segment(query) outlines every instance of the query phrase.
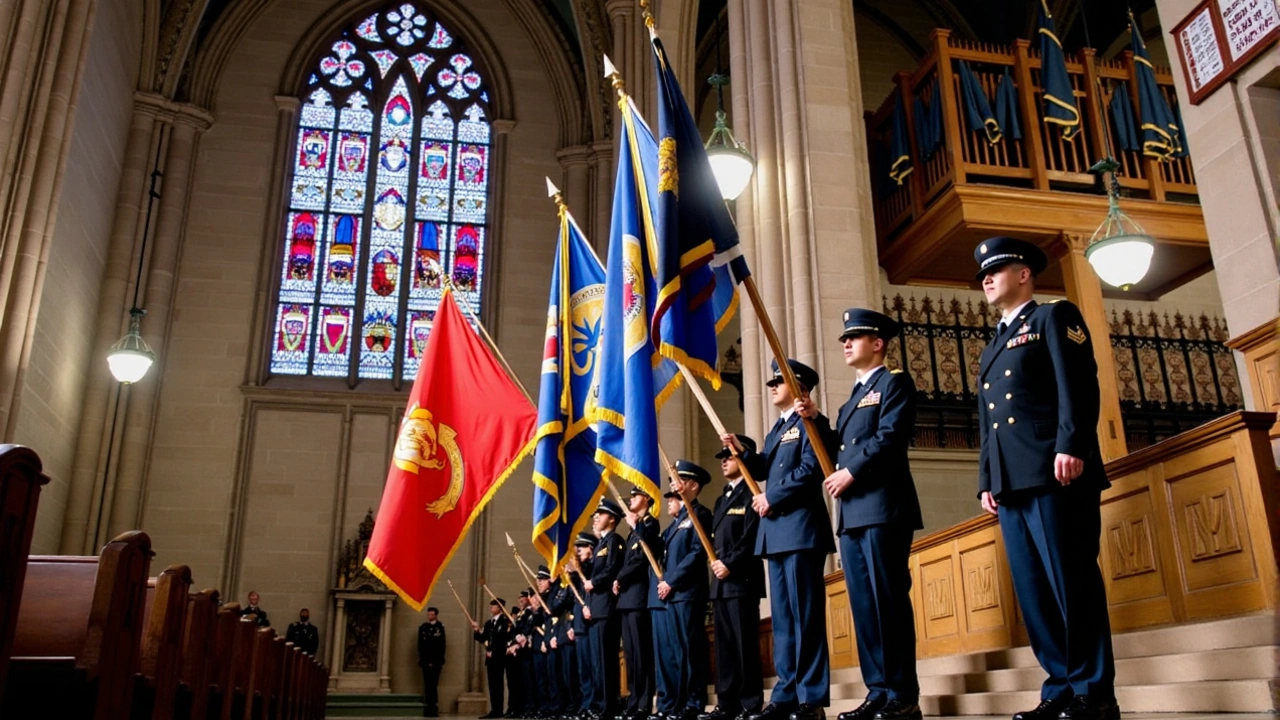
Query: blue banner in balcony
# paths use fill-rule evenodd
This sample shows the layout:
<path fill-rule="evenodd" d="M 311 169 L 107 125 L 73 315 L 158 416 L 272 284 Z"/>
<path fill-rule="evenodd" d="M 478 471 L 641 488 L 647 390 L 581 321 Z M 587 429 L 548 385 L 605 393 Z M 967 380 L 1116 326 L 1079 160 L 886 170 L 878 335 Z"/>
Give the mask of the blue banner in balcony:
<path fill-rule="evenodd" d="M 930 103 L 926 104 L 921 96 L 916 96 L 914 100 L 914 119 L 917 148 L 923 161 L 928 161 L 943 143 L 943 131 L 940 92 L 940 82 L 934 82 Z"/>
<path fill-rule="evenodd" d="M 1044 90 L 1044 122 L 1061 126 L 1063 139 L 1074 140 L 1080 129 L 1080 116 L 1074 97 L 1072 84 L 1066 68 L 1063 49 L 1045 0 L 1040 0 L 1038 11 L 1038 35 L 1041 60 L 1041 84 Z"/>
<path fill-rule="evenodd" d="M 979 81 L 966 62 L 960 61 L 958 65 L 963 103 L 965 107 L 966 124 L 971 132 L 983 131 L 989 144 L 997 144 L 1002 138 L 1001 128 L 992 111 L 986 94 Z"/>
<path fill-rule="evenodd" d="M 1122 151 L 1138 151 L 1140 148 L 1137 135 L 1133 110 L 1126 82 L 1120 81 L 1113 91 L 1109 107 L 1114 134 L 1115 143 Z"/>
<path fill-rule="evenodd" d="M 906 115 L 902 99 L 902 93 L 898 92 L 896 98 L 890 143 L 890 158 L 889 175 L 898 185 L 902 185 L 907 176 L 913 171 L 906 121 Z"/>
<path fill-rule="evenodd" d="M 1140 106 L 1143 154 L 1165 162 L 1181 150 L 1181 132 L 1174 115 L 1158 86 L 1150 58 L 1131 12 L 1129 16 L 1135 70 Z"/>
<path fill-rule="evenodd" d="M 996 90 L 996 99 L 995 116 L 1000 128 L 1002 128 L 1005 135 L 1015 140 L 1021 140 L 1022 136 L 1018 116 L 1017 92 L 1012 78 L 1009 69 L 1006 67 Z"/>

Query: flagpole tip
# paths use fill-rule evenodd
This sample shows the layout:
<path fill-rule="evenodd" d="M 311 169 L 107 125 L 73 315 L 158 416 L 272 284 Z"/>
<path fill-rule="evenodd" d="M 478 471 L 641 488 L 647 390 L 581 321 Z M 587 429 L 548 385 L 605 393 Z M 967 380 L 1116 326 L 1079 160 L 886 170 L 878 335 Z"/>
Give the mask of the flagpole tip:
<path fill-rule="evenodd" d="M 508 531 L 507 532 L 504 533 L 506 537 L 507 543 L 510 547 L 515 547 L 515 543 Z"/>
<path fill-rule="evenodd" d="M 619 74 L 617 69 L 607 54 L 603 54 L 604 73 L 604 77 L 609 78 Z"/>
<path fill-rule="evenodd" d="M 559 189 L 552 181 L 549 177 L 545 177 L 547 192 L 548 197 L 553 197 L 561 192 Z"/>

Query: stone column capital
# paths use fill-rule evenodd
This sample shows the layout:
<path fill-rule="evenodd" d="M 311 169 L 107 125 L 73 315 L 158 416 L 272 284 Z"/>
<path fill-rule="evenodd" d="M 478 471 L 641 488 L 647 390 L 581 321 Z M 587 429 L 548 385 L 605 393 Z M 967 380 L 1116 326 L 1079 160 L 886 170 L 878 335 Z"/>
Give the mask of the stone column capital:
<path fill-rule="evenodd" d="M 274 101 L 279 111 L 283 111 L 298 112 L 302 103 L 298 97 L 289 95 L 274 95 Z"/>
<path fill-rule="evenodd" d="M 498 135 L 508 135 L 513 131 L 516 125 L 516 121 L 513 119 L 496 119 L 491 122 L 491 126 L 494 132 Z"/>
<path fill-rule="evenodd" d="M 199 133 L 207 130 L 214 123 L 214 117 L 208 110 L 192 104 L 178 102 L 152 92 L 136 91 L 134 95 L 136 112 L 150 115 L 160 122 L 171 125 L 180 123 L 195 128 Z"/>
<path fill-rule="evenodd" d="M 611 19 L 615 19 L 629 17 L 634 14 L 635 4 L 634 0 L 608 0 L 605 4 L 607 14 Z"/>
<path fill-rule="evenodd" d="M 591 162 L 592 148 L 585 145 L 578 145 L 560 149 L 557 153 L 557 158 L 560 162 L 561 167 L 566 169 L 571 166 L 587 165 Z"/>

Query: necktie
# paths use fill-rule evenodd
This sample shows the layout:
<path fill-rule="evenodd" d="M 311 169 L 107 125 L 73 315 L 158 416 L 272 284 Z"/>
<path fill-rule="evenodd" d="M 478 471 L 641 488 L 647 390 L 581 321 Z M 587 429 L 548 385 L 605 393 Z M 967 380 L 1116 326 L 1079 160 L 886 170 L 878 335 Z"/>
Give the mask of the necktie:
<path fill-rule="evenodd" d="M 997 333 L 1002 335 L 1008 326 L 1008 323 L 1003 320 L 998 324 Z"/>

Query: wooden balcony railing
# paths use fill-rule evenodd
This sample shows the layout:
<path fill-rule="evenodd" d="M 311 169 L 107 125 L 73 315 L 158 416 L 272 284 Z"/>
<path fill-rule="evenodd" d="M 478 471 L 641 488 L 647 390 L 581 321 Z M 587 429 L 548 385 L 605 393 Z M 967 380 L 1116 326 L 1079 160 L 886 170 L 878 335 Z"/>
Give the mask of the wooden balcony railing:
<path fill-rule="evenodd" d="M 932 33 L 930 51 L 916 71 L 898 73 L 894 92 L 866 119 L 873 178 L 872 184 L 878 243 L 882 249 L 915 220 L 949 188 L 965 184 L 988 183 L 1033 189 L 1084 193 L 1097 192 L 1096 179 L 1087 169 L 1107 154 L 1106 128 L 1112 128 L 1109 107 L 1113 92 L 1127 87 L 1136 118 L 1141 110 L 1132 52 L 1126 52 L 1116 60 L 1098 61 L 1090 47 L 1066 59 L 1081 120 L 1081 129 L 1073 141 L 1063 140 L 1059 128 L 1044 122 L 1040 56 L 1028 40 L 1018 40 L 1012 48 L 954 39 L 945 28 Z M 973 133 L 966 127 L 957 65 L 966 61 L 991 99 L 1007 67 L 1016 85 L 1022 139 L 1016 140 L 1006 135 L 997 143 L 989 144 L 983 133 Z M 1113 141 L 1114 152 L 1121 165 L 1118 181 L 1126 195 L 1162 202 L 1198 202 L 1194 175 L 1189 156 L 1161 163 L 1136 151 L 1122 151 Z M 917 98 L 929 103 L 939 82 L 943 129 L 942 146 L 926 160 L 917 145 L 913 107 Z M 905 112 L 913 171 L 901 186 L 888 178 L 888 145 L 892 133 L 893 113 L 900 96 Z M 1157 82 L 1169 105 L 1177 104 L 1172 77 L 1167 68 L 1156 68 Z"/>

